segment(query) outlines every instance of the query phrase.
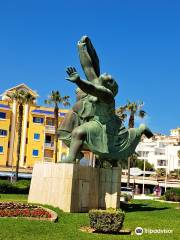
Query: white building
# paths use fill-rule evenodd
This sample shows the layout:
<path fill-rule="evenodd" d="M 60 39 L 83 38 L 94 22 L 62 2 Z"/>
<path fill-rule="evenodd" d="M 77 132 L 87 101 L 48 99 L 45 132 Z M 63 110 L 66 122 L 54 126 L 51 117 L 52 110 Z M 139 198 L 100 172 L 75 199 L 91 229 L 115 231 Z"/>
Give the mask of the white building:
<path fill-rule="evenodd" d="M 163 168 L 167 169 L 167 173 L 176 169 L 180 169 L 180 161 L 178 157 L 178 151 L 180 151 L 180 145 L 178 145 L 178 137 L 176 136 L 172 136 L 156 135 L 155 137 L 151 139 L 143 138 L 141 142 L 139 144 L 136 149 L 136 151 L 139 155 L 139 157 L 137 158 L 144 160 L 144 159 L 150 163 L 153 164 L 155 169 L 162 168 Z"/>
<path fill-rule="evenodd" d="M 180 127 L 175 128 L 177 129 L 171 129 L 170 131 L 170 135 L 177 138 L 177 139 L 180 143 Z"/>

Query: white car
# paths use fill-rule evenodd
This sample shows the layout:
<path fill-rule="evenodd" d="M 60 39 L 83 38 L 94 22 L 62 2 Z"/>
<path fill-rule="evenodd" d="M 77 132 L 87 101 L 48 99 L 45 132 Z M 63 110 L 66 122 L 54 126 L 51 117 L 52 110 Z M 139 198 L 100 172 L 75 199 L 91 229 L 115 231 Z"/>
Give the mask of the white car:
<path fill-rule="evenodd" d="M 134 198 L 134 190 L 130 187 L 121 187 L 121 196 L 126 195 L 132 199 Z"/>

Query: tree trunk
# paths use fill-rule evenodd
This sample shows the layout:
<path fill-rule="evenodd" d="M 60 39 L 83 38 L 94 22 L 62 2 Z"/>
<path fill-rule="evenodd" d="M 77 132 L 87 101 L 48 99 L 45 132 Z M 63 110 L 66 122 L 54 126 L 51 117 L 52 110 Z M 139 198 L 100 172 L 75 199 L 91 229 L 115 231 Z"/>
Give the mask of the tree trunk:
<path fill-rule="evenodd" d="M 131 111 L 128 125 L 129 128 L 134 128 L 134 113 L 135 112 Z"/>
<path fill-rule="evenodd" d="M 128 125 L 129 128 L 134 128 L 134 111 L 131 111 Z M 127 187 L 131 186 L 130 185 L 130 170 L 131 160 L 131 156 L 129 156 L 128 159 L 128 172 L 127 183 Z"/>
<path fill-rule="evenodd" d="M 57 132 L 58 128 L 58 115 L 59 109 L 57 105 L 56 105 L 54 110 L 55 124 L 55 163 L 57 163 L 58 157 L 57 158 L 58 152 L 58 136 Z"/>
<path fill-rule="evenodd" d="M 20 157 L 21 143 L 22 130 L 23 114 L 23 106 L 21 103 L 19 106 L 18 121 L 18 136 L 17 151 L 17 156 L 16 165 L 15 180 L 16 181 L 18 180 L 18 176 L 19 168 Z"/>
<path fill-rule="evenodd" d="M 131 156 L 129 156 L 128 159 L 128 170 L 127 183 L 127 187 L 131 186 L 130 185 L 130 168 Z"/>

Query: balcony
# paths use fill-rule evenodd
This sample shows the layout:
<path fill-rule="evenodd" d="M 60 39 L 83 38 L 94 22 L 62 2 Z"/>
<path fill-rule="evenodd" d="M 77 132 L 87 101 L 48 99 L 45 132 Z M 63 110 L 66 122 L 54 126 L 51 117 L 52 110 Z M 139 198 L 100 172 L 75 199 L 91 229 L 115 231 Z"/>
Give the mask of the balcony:
<path fill-rule="evenodd" d="M 55 134 L 55 126 L 51 125 L 46 125 L 45 128 L 45 133 L 48 133 Z"/>
<path fill-rule="evenodd" d="M 160 168 L 167 167 L 167 161 L 165 160 L 158 160 L 157 163 L 157 168 Z"/>
<path fill-rule="evenodd" d="M 44 162 L 53 162 L 53 158 L 48 157 L 44 157 Z"/>
<path fill-rule="evenodd" d="M 49 143 L 47 142 L 44 143 L 44 148 L 47 149 L 55 150 L 53 149 L 55 149 L 54 144 L 54 142 Z"/>

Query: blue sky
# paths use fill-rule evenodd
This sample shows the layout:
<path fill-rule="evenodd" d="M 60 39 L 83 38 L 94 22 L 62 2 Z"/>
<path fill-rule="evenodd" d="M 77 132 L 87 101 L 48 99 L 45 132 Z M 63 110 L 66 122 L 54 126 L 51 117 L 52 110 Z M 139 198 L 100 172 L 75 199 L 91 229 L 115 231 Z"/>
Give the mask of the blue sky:
<path fill-rule="evenodd" d="M 83 77 L 77 53 L 76 44 L 82 35 L 88 35 L 91 39 L 98 53 L 100 60 L 101 72 L 108 72 L 118 81 L 119 87 L 119 93 L 116 98 L 116 105 L 118 106 L 126 103 L 127 98 L 132 101 L 143 100 L 145 103 L 144 109 L 147 111 L 148 115 L 145 121 L 154 131 L 168 134 L 169 130 L 180 125 L 180 48 L 180 1 L 170 0 L 125 0 L 105 0 L 101 1 L 89 0 L 84 1 L 80 0 L 73 1 L 57 0 L 41 0 L 21 1 L 8 0 L 0 2 L 0 92 L 23 82 L 33 89 L 37 90 L 40 96 L 38 104 L 44 104 L 44 100 L 51 91 L 58 89 L 62 95 L 70 95 L 72 103 L 75 100 L 74 93 L 75 86 L 65 80 L 66 75 L 65 68 L 70 65 L 75 66 Z"/>

